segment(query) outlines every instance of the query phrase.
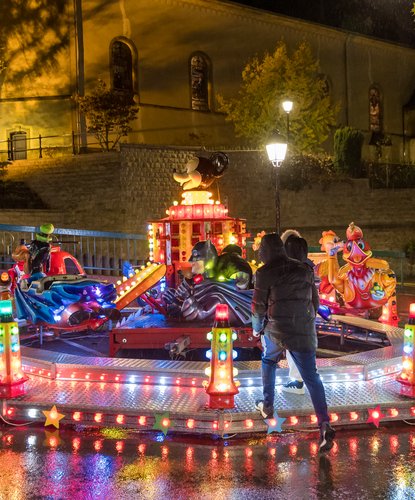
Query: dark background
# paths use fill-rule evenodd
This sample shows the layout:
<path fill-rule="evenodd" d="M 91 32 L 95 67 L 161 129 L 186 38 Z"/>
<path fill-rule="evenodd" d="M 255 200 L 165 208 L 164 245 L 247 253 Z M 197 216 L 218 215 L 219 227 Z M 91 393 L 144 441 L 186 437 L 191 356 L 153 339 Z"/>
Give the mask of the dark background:
<path fill-rule="evenodd" d="M 411 11 L 413 7 L 413 0 L 244 0 L 233 2 L 261 9 L 334 27 L 358 33 L 396 42 L 415 47 L 415 19 Z"/>

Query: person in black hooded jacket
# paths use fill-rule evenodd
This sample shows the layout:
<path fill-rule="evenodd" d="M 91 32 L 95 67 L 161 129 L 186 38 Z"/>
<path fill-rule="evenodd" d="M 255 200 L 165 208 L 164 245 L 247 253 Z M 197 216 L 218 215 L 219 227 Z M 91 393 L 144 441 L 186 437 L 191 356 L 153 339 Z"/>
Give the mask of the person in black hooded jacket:
<path fill-rule="evenodd" d="M 262 238 L 259 250 L 259 258 L 265 264 L 256 271 L 255 286 L 252 303 L 252 326 L 255 333 L 263 331 L 261 339 L 263 350 L 262 359 L 263 399 L 256 401 L 256 408 L 264 418 L 272 418 L 274 414 L 274 399 L 276 366 L 284 348 L 290 352 L 309 392 L 317 417 L 320 430 L 320 451 L 328 451 L 333 445 L 335 431 L 330 425 L 324 388 L 316 367 L 316 359 L 317 337 L 315 329 L 315 318 L 319 303 L 317 290 L 314 283 L 314 275 L 312 269 L 306 264 L 288 257 L 281 239 L 276 233 L 269 233 Z"/>
<path fill-rule="evenodd" d="M 300 233 L 295 230 L 287 230 L 281 235 L 281 239 L 284 245 L 287 254 L 290 258 L 298 260 L 309 265 L 312 270 L 314 268 L 314 264 L 308 257 L 308 245 L 305 239 L 301 237 Z M 286 357 L 289 368 L 289 376 L 292 380 L 281 387 L 283 391 L 296 394 L 305 394 L 303 379 L 302 378 L 289 351 L 286 351 Z"/>

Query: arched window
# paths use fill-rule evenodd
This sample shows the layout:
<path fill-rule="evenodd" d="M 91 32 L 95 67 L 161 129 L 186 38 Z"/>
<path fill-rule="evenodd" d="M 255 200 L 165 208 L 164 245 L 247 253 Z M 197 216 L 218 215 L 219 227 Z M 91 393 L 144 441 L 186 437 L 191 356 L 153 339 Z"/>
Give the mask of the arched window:
<path fill-rule="evenodd" d="M 369 90 L 369 131 L 376 133 L 381 133 L 383 128 L 382 119 L 382 109 L 381 94 L 379 88 L 376 86 L 372 86 Z"/>
<path fill-rule="evenodd" d="M 130 46 L 122 40 L 118 39 L 112 42 L 110 50 L 110 65 L 112 89 L 116 91 L 124 92 L 132 96 L 134 94 L 133 69 L 133 55 Z"/>
<path fill-rule="evenodd" d="M 199 52 L 192 55 L 190 59 L 190 73 L 191 95 L 191 107 L 193 110 L 204 111 L 209 111 L 209 99 L 210 77 L 210 65 L 208 57 L 204 54 Z"/>

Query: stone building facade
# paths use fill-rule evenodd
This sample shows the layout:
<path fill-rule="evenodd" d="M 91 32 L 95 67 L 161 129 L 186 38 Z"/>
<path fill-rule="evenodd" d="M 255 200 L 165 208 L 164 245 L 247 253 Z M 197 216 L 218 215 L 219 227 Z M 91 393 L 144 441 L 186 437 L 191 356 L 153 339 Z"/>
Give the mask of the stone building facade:
<path fill-rule="evenodd" d="M 241 81 L 241 72 L 249 58 L 272 50 L 283 39 L 292 50 L 303 40 L 309 42 L 325 77 L 333 100 L 340 101 L 342 108 L 338 118 L 338 125 L 350 125 L 363 131 L 365 135 L 364 156 L 369 157 L 372 153 L 369 144 L 373 132 L 380 130 L 392 139 L 389 161 L 413 160 L 412 141 L 415 136 L 415 121 L 412 96 L 415 86 L 415 50 L 402 46 L 243 6 L 234 2 L 214 0 L 112 0 L 68 0 L 68 15 L 66 19 L 56 19 L 70 34 L 70 43 L 58 56 L 58 66 L 51 71 L 39 71 L 39 75 L 17 84 L 8 81 L 6 73 L 0 87 L 0 148 L 3 159 L 7 154 L 7 139 L 12 140 L 17 158 L 38 156 L 41 141 L 44 157 L 72 151 L 73 141 L 76 150 L 84 146 L 93 146 L 94 138 L 85 136 L 85 124 L 74 99 L 75 94 L 90 93 L 99 78 L 123 93 L 128 91 L 141 108 L 127 141 L 131 143 L 163 145 L 229 147 L 235 144 L 232 127 L 217 110 L 216 93 L 228 98 L 236 95 Z M 19 66 L 24 73 L 24 57 L 10 61 L 11 70 Z"/>

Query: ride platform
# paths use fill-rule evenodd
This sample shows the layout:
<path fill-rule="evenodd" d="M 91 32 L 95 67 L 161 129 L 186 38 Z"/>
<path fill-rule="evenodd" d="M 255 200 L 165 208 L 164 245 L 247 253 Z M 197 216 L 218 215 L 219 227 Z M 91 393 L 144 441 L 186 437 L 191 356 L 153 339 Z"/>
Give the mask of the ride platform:
<path fill-rule="evenodd" d="M 209 398 L 202 385 L 205 378 L 204 371 L 209 362 L 88 357 L 59 353 L 22 346 L 22 363 L 24 372 L 30 378 L 25 384 L 26 393 L 16 398 L 3 400 L 3 417 L 11 421 L 43 423 L 45 419 L 42 411 L 51 409 L 53 405 L 65 416 L 60 424 L 77 424 L 89 427 L 112 427 L 133 428 L 141 430 L 219 436 L 264 432 L 268 431 L 268 425 L 254 409 L 255 400 L 262 397 L 262 384 L 259 361 L 242 361 L 233 363 L 239 369 L 240 392 L 235 397 L 235 408 L 228 410 L 209 410 Z M 379 406 L 382 421 L 415 419 L 415 400 L 404 396 L 396 376 L 401 372 L 402 360 L 403 329 L 380 324 L 376 322 L 353 317 L 335 317 L 339 322 L 355 324 L 365 329 L 386 333 L 391 345 L 362 353 L 348 355 L 333 359 L 318 359 L 318 368 L 324 384 L 332 423 L 335 427 L 367 423 L 372 411 Z M 282 430 L 316 428 L 314 412 L 309 395 L 288 394 L 282 391 L 282 385 L 288 381 L 288 370 L 284 361 L 277 371 L 275 408 L 279 418 L 284 418 Z"/>

